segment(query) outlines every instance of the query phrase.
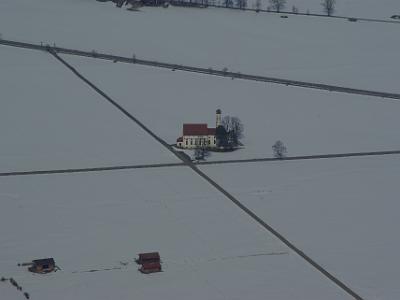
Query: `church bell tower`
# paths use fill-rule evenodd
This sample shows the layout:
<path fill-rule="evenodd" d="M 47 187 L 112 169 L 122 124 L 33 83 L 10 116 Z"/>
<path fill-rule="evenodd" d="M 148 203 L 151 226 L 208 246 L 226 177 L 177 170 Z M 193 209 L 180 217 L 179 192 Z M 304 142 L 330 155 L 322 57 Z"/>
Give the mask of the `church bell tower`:
<path fill-rule="evenodd" d="M 222 125 L 221 115 L 221 111 L 222 110 L 218 109 L 216 111 L 216 128 L 217 128 Z"/>

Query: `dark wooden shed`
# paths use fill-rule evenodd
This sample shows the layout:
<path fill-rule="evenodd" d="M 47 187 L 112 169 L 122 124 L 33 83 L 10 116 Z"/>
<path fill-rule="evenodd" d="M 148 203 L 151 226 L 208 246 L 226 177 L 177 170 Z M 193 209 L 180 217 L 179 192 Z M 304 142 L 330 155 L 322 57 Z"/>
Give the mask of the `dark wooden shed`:
<path fill-rule="evenodd" d="M 29 271 L 36 273 L 48 273 L 54 271 L 56 267 L 55 264 L 55 262 L 53 258 L 47 258 L 43 259 L 33 260 L 32 263 L 31 267 L 28 268 Z"/>
<path fill-rule="evenodd" d="M 150 263 L 144 263 L 139 270 L 141 272 L 145 274 L 155 273 L 157 272 L 161 272 L 162 270 L 161 264 L 158 262 L 152 262 Z"/>
<path fill-rule="evenodd" d="M 136 259 L 136 262 L 139 264 L 152 263 L 160 263 L 161 261 L 160 256 L 158 252 L 151 252 L 147 253 L 142 253 L 138 254 L 138 259 Z"/>

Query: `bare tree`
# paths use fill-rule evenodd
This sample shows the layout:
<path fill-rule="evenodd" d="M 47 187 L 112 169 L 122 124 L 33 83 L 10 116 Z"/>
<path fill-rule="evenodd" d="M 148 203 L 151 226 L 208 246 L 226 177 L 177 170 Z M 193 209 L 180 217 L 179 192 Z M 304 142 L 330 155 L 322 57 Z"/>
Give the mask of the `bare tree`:
<path fill-rule="evenodd" d="M 261 1 L 262 0 L 256 0 L 255 7 L 256 11 L 259 12 L 262 6 Z"/>
<path fill-rule="evenodd" d="M 244 127 L 241 121 L 238 117 L 225 116 L 222 120 L 222 125 L 225 129 L 227 133 L 228 141 L 228 145 L 235 147 L 236 147 L 240 144 L 240 140 L 243 136 Z"/>
<path fill-rule="evenodd" d="M 120 8 L 124 5 L 125 1 L 126 0 L 117 0 L 116 2 L 116 6 Z"/>
<path fill-rule="evenodd" d="M 245 9 L 247 6 L 247 0 L 236 0 L 236 6 L 240 9 Z"/>
<path fill-rule="evenodd" d="M 233 5 L 233 0 L 224 0 L 222 1 L 224 6 L 227 8 L 234 6 Z"/>
<path fill-rule="evenodd" d="M 271 4 L 272 10 L 273 8 L 276 12 L 280 12 L 283 8 L 284 9 L 286 4 L 286 0 L 269 0 L 269 3 Z"/>
<path fill-rule="evenodd" d="M 287 150 L 287 149 L 283 143 L 282 141 L 278 140 L 272 147 L 274 155 L 275 158 L 279 158 L 280 159 L 286 156 Z"/>
<path fill-rule="evenodd" d="M 205 147 L 196 147 L 194 151 L 194 159 L 197 160 L 203 160 L 210 155 L 209 150 Z"/>
<path fill-rule="evenodd" d="M 324 12 L 329 16 L 331 16 L 334 12 L 335 10 L 336 0 L 323 0 L 323 2 L 321 4 L 323 7 Z"/>

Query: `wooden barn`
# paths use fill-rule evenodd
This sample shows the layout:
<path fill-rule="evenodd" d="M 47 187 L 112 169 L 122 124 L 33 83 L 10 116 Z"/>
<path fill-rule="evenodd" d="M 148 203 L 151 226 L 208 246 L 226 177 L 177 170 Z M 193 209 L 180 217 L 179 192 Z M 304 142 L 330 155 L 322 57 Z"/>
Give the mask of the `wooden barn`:
<path fill-rule="evenodd" d="M 42 273 L 42 274 L 51 272 L 55 270 L 56 266 L 55 267 L 55 262 L 53 258 L 47 258 L 43 259 L 33 260 L 31 266 L 27 269 L 30 271 L 36 273 Z"/>
<path fill-rule="evenodd" d="M 145 274 L 156 273 L 156 272 L 160 272 L 162 271 L 161 264 L 158 262 L 152 262 L 150 263 L 144 263 L 139 270 L 141 272 Z"/>
<path fill-rule="evenodd" d="M 136 259 L 136 263 L 141 264 L 156 263 L 160 264 L 161 262 L 160 256 L 158 252 L 151 252 L 147 253 L 142 253 L 138 254 L 138 259 Z"/>

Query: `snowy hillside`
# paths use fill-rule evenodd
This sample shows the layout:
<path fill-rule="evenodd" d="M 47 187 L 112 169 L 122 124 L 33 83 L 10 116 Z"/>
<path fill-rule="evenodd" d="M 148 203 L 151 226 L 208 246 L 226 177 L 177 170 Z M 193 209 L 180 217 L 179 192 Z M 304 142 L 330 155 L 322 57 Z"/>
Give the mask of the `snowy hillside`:
<path fill-rule="evenodd" d="M 18 49 L 0 44 L 0 137 L 0 278 L 13 278 L 23 288 L 20 292 L 7 280 L 0 281 L 0 300 L 22 300 L 26 291 L 31 299 L 54 300 L 85 299 L 89 300 L 134 299 L 198 300 L 247 299 L 302 300 L 373 299 L 396 300 L 400 298 L 397 254 L 400 244 L 397 229 L 400 224 L 397 180 L 400 174 L 399 155 L 237 163 L 228 160 L 273 157 L 272 144 L 279 139 L 286 144 L 289 156 L 300 155 L 400 150 L 400 102 L 396 100 L 227 78 L 74 56 L 30 49 Z M 2 0 L 0 4 L 0 38 L 134 57 L 239 72 L 386 92 L 399 93 L 400 60 L 399 24 L 294 15 L 284 18 L 277 14 L 248 12 L 215 8 L 202 9 L 171 7 L 166 9 L 145 7 L 133 12 L 93 0 Z M 243 148 L 230 153 L 213 153 L 208 159 L 213 165 L 196 165 L 182 157 L 170 147 L 182 133 L 182 124 L 196 122 L 215 126 L 215 111 L 218 107 L 226 115 L 238 116 L 244 124 Z M 400 13 L 398 0 L 337 0 L 337 15 L 390 20 L 391 15 Z M 160 251 L 163 272 L 147 275 L 141 274 L 134 260 L 139 252 Z M 34 274 L 17 264 L 52 256 L 60 270 L 47 274 Z M 302 11 L 321 13 L 320 0 L 287 0 L 287 9 L 295 5 Z M 215 160 L 223 160 L 225 164 L 215 164 Z"/>

